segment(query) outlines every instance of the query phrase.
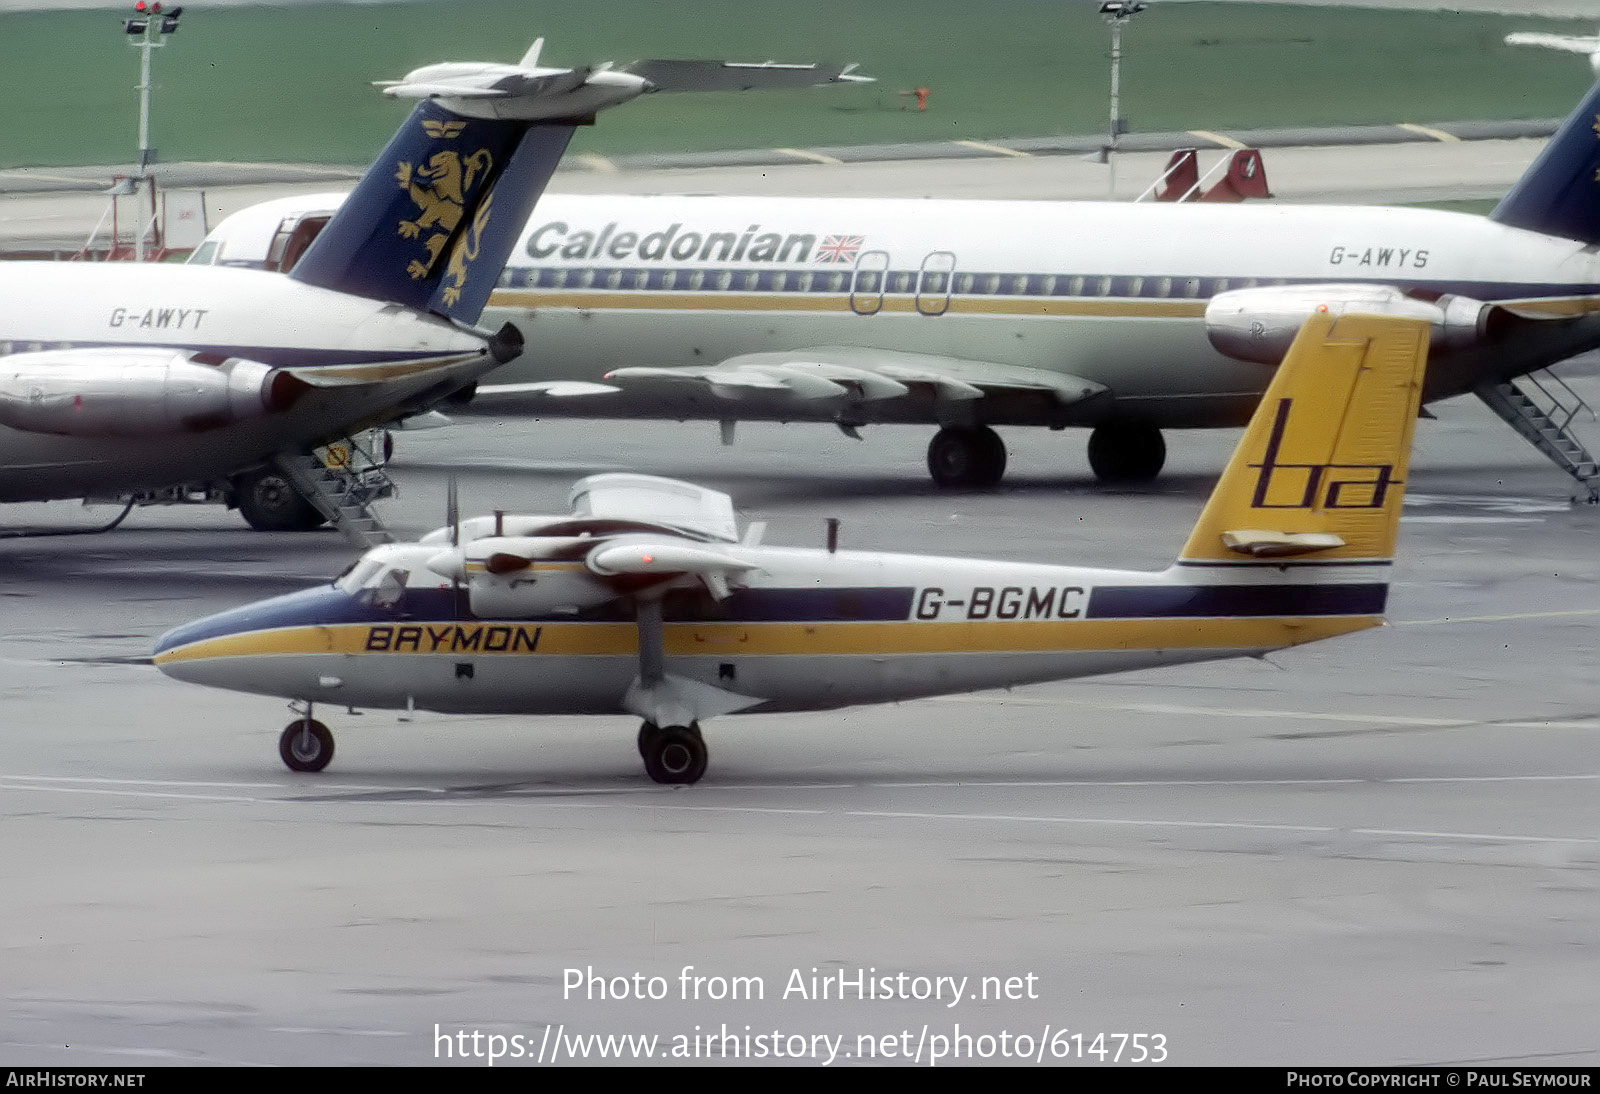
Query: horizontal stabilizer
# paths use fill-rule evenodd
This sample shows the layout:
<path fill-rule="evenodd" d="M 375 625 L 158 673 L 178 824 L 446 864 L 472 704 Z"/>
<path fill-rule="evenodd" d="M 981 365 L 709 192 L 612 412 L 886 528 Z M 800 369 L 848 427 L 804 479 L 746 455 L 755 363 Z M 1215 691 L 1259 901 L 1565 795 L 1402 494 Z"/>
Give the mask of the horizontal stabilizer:
<path fill-rule="evenodd" d="M 1600 37 L 1563 35 L 1540 32 L 1518 32 L 1507 35 L 1504 41 L 1508 44 L 1539 47 L 1586 55 L 1600 52 Z"/>
<path fill-rule="evenodd" d="M 1228 550 L 1255 557 L 1282 557 L 1312 553 L 1345 546 L 1345 541 L 1337 535 L 1322 533 L 1287 533 L 1252 529 L 1222 533 L 1223 544 Z"/>
<path fill-rule="evenodd" d="M 815 86 L 839 83 L 871 83 L 875 79 L 855 74 L 856 65 L 818 64 L 788 64 L 769 61 L 756 63 L 709 60 L 641 60 L 625 66 L 622 71 L 642 77 L 652 85 L 652 90 L 682 92 L 766 90 Z"/>

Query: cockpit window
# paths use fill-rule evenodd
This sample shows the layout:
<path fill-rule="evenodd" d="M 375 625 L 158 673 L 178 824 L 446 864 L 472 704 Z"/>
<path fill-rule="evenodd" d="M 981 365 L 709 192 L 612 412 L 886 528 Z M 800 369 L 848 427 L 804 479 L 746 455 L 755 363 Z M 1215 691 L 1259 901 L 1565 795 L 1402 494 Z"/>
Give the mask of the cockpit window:
<path fill-rule="evenodd" d="M 190 256 L 187 260 L 187 264 L 198 265 L 210 265 L 214 261 L 219 244 L 216 240 L 209 240 L 202 243 Z"/>
<path fill-rule="evenodd" d="M 372 602 L 376 607 L 388 609 L 398 605 L 404 593 L 409 572 L 401 569 L 390 569 L 378 582 L 372 593 Z"/>

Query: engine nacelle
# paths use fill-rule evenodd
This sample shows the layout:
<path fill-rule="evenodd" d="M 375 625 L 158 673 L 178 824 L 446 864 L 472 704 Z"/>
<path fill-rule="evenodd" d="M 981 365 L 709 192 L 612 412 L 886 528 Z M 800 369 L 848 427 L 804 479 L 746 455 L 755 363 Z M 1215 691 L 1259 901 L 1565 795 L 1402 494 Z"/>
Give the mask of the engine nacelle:
<path fill-rule="evenodd" d="M 1431 324 L 1431 348 L 1459 349 L 1483 338 L 1495 306 L 1461 296 L 1445 295 L 1433 301 L 1416 300 L 1391 286 L 1358 284 L 1328 284 L 1238 289 L 1217 294 L 1209 302 L 1204 315 L 1208 337 L 1218 351 L 1236 359 L 1274 365 L 1281 363 L 1306 319 L 1320 310 L 1330 314 L 1361 313 L 1425 319 Z"/>
<path fill-rule="evenodd" d="M 201 432 L 290 407 L 306 389 L 306 385 L 290 374 L 258 362 L 230 358 L 211 365 L 188 353 L 164 349 L 86 349 L 31 352 L 0 358 L 0 424 L 30 432 L 83 437 L 148 436 Z"/>
<path fill-rule="evenodd" d="M 461 552 L 470 608 L 479 618 L 528 618 L 569 613 L 601 605 L 619 596 L 615 584 L 593 573 L 585 564 L 585 556 L 599 541 L 592 537 L 486 537 L 469 542 Z M 451 564 L 446 551 L 428 565 L 437 572 L 446 572 Z"/>

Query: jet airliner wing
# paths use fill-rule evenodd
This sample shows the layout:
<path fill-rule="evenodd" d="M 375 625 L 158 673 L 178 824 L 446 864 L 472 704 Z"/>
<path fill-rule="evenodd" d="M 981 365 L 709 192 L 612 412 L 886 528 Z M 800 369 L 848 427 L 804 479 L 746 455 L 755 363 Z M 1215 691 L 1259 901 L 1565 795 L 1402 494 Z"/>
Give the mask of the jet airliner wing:
<path fill-rule="evenodd" d="M 930 354 L 855 347 L 834 346 L 738 355 L 711 366 L 626 367 L 605 375 L 613 390 L 658 382 L 701 385 L 718 397 L 732 401 L 755 397 L 813 400 L 841 398 L 870 401 L 907 397 L 920 389 L 939 400 L 970 401 L 1001 394 L 1045 393 L 1063 407 L 1106 393 L 1104 385 L 1072 375 L 1042 369 Z M 598 394 L 592 387 L 568 392 L 559 381 L 547 384 L 481 385 L 474 399 L 491 404 L 494 399 L 540 394 L 557 397 L 569 394 Z"/>

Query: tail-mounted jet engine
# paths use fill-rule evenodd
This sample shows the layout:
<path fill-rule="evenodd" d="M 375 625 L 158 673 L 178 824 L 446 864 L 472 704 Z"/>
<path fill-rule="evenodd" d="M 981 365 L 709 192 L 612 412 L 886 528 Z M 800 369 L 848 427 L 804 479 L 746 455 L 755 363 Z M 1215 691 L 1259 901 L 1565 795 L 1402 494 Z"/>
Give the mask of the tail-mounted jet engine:
<path fill-rule="evenodd" d="M 25 352 L 0 359 L 0 424 L 28 432 L 84 437 L 154 436 L 201 432 L 291 407 L 309 386 L 289 373 L 258 362 L 162 349 L 89 349 Z"/>
<path fill-rule="evenodd" d="M 1280 364 L 1305 321 L 1318 311 L 1334 314 L 1356 311 L 1423 319 L 1432 325 L 1430 346 L 1437 352 L 1464 348 L 1485 338 L 1499 318 L 1510 319 L 1497 306 L 1461 296 L 1443 295 L 1433 300 L 1416 299 L 1391 286 L 1356 283 L 1248 288 L 1219 293 L 1210 300 L 1205 312 L 1206 333 L 1217 351 L 1241 360 L 1274 365 Z"/>

